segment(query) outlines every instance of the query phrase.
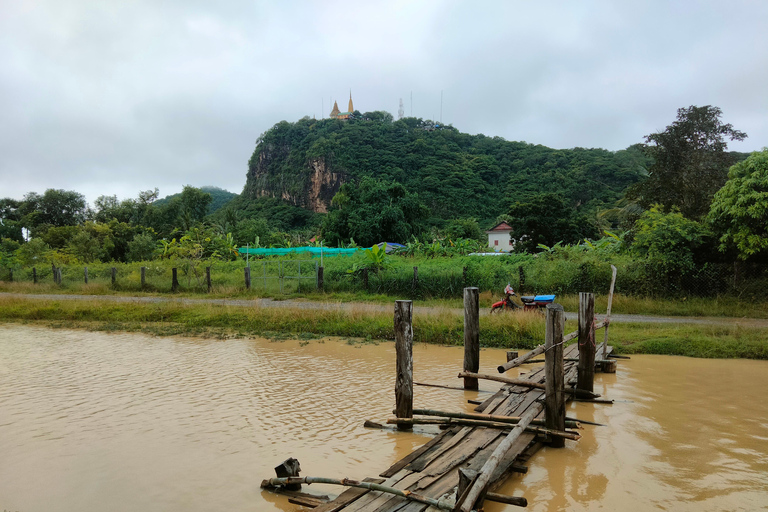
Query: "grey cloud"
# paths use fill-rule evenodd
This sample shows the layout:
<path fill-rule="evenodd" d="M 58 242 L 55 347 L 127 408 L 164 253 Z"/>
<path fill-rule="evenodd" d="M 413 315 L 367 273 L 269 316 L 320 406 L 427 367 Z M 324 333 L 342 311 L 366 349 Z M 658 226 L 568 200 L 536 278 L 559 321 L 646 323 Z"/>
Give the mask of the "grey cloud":
<path fill-rule="evenodd" d="M 748 133 L 749 139 L 730 148 L 749 152 L 768 145 L 768 99 L 763 92 L 768 75 L 768 36 L 763 26 L 768 5 L 746 1 L 724 4 L 717 2 L 482 2 L 220 2 L 50 2 L 0 3 L 0 196 L 21 197 L 24 193 L 52 187 L 79 190 L 91 201 L 101 193 L 133 198 L 140 190 L 159 187 L 162 195 L 179 191 L 184 184 L 217 185 L 239 193 L 244 183 L 247 163 L 259 135 L 280 120 L 328 115 L 331 98 L 345 103 L 350 87 L 357 109 L 397 111 L 399 98 L 403 98 L 406 114 L 439 120 L 443 90 L 442 120 L 464 131 L 560 147 L 586 146 L 619 150 L 670 124 L 680 106 L 712 104 L 723 108 L 725 121 Z"/>

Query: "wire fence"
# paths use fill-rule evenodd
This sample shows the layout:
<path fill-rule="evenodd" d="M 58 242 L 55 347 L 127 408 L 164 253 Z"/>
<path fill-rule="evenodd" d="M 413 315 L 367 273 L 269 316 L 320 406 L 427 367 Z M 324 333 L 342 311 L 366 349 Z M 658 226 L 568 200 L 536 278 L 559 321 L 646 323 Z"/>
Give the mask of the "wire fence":
<path fill-rule="evenodd" d="M 341 260 L 332 262 L 324 269 L 323 292 L 363 292 L 415 299 L 430 298 L 460 298 L 466 286 L 476 286 L 482 291 L 500 292 L 509 281 L 520 295 L 541 293 L 574 294 L 584 290 L 606 294 L 610 285 L 610 263 L 599 261 L 580 262 L 568 261 L 535 261 L 512 265 L 490 265 L 472 262 L 457 265 L 450 262 L 427 264 L 417 267 L 401 264 L 377 271 L 361 268 Z M 314 293 L 318 288 L 318 260 L 263 259 L 250 261 L 246 267 L 242 261 L 185 263 L 172 266 L 164 262 L 148 262 L 144 264 L 96 264 L 87 266 L 33 267 L 0 270 L 0 280 L 54 285 L 66 289 L 80 286 L 99 287 L 128 291 L 171 292 L 175 291 L 206 292 L 212 287 L 222 292 L 248 290 L 264 295 L 284 295 Z M 616 292 L 631 296 L 670 297 L 708 297 L 725 295 L 748 299 L 768 299 L 768 266 L 756 264 L 705 264 L 689 269 L 670 268 L 660 264 L 643 261 L 616 263 L 619 268 Z M 174 267 L 177 276 L 174 284 Z"/>

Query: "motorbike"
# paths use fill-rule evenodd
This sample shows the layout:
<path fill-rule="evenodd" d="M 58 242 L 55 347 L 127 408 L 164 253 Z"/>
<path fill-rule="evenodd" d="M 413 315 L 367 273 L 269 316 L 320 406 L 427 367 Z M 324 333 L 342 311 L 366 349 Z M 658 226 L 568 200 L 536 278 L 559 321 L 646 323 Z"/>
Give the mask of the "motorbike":
<path fill-rule="evenodd" d="M 529 311 L 539 311 L 547 306 L 546 305 L 554 302 L 556 295 L 545 295 L 523 296 L 518 297 L 522 303 L 522 307 L 513 301 L 511 297 L 517 297 L 516 293 L 509 283 L 505 289 L 505 298 L 495 303 L 491 306 L 491 314 L 507 310 L 516 311 L 516 310 Z"/>

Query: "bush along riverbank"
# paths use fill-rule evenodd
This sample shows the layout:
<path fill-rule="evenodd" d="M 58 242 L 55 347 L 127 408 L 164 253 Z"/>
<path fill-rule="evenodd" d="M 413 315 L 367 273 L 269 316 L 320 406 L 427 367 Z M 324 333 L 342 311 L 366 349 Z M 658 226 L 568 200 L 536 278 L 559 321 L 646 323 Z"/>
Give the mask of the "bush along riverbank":
<path fill-rule="evenodd" d="M 96 300 L 75 301 L 0 297 L 0 317 L 6 322 L 30 323 L 56 328 L 77 328 L 90 330 L 140 332 L 161 336 L 176 335 L 223 338 L 236 337 L 318 337 L 331 336 L 352 338 L 359 341 L 388 341 L 394 338 L 392 314 L 372 311 L 363 307 L 353 307 L 328 310 L 292 308 L 269 308 L 161 302 L 151 304 L 135 303 L 108 303 Z M 610 331 L 610 342 L 619 353 L 669 354 L 695 357 L 768 359 L 768 330 L 738 326 L 692 325 L 612 324 Z M 544 341 L 544 324 L 542 316 L 532 313 L 481 317 L 481 345 L 488 347 L 530 349 Z M 420 343 L 459 345 L 463 343 L 463 318 L 447 310 L 430 315 L 414 315 L 414 341 Z M 566 331 L 576 330 L 576 322 L 568 321 Z"/>

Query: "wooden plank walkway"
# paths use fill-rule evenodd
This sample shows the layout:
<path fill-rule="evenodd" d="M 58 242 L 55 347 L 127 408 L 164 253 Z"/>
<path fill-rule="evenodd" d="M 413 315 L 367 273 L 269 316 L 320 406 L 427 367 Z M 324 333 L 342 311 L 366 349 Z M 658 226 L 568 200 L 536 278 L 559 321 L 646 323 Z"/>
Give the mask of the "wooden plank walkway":
<path fill-rule="evenodd" d="M 418 449 L 402 459 L 380 474 L 384 485 L 413 492 L 436 499 L 454 493 L 459 481 L 459 468 L 479 471 L 487 459 L 506 436 L 506 432 L 494 428 L 457 426 L 444 431 Z M 313 509 L 314 512 L 418 512 L 428 510 L 428 505 L 408 500 L 399 496 L 361 489 L 349 490 L 330 502 Z M 544 418 L 544 390 L 507 384 L 476 408 L 477 412 L 507 416 L 520 416 L 532 410 L 536 412 L 536 418 Z M 525 432 L 515 442 L 491 478 L 490 492 L 501 483 L 514 463 L 522 465 L 542 446 L 542 439 L 534 433 Z M 544 366 L 532 370 L 525 379 L 543 384 L 545 378 Z M 577 363 L 565 362 L 565 382 L 576 381 Z M 574 344 L 565 349 L 565 358 L 578 358 L 578 345 Z"/>

